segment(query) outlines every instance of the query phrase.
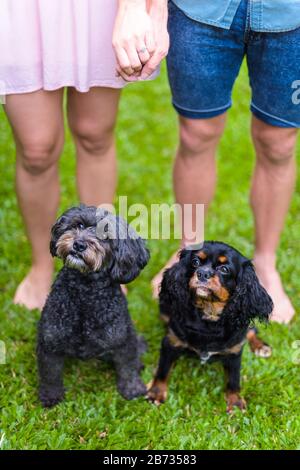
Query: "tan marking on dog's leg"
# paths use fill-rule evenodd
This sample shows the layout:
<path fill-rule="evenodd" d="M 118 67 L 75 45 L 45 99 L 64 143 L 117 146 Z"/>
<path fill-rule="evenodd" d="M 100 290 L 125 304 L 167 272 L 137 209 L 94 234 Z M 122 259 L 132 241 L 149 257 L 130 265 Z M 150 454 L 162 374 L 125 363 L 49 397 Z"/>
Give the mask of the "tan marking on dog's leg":
<path fill-rule="evenodd" d="M 170 320 L 170 319 L 169 315 L 168 315 L 164 313 L 160 313 L 160 319 L 166 324 L 168 324 Z"/>
<path fill-rule="evenodd" d="M 176 348 L 186 348 L 187 346 L 187 344 L 178 338 L 172 330 L 170 329 L 167 335 L 168 338 L 171 345 Z"/>
<path fill-rule="evenodd" d="M 165 402 L 167 398 L 167 394 L 168 388 L 167 383 L 167 379 L 163 381 L 161 380 L 155 379 L 149 383 L 147 387 L 148 388 L 147 399 L 153 403 L 157 406 L 158 406 Z"/>
<path fill-rule="evenodd" d="M 234 411 L 234 407 L 237 407 L 244 412 L 246 411 L 246 401 L 240 396 L 239 392 L 232 391 L 228 390 L 225 395 L 226 399 L 226 403 L 227 405 L 226 412 L 231 415 Z"/>
<path fill-rule="evenodd" d="M 247 339 L 251 350 L 255 355 L 259 357 L 266 358 L 270 357 L 272 354 L 272 348 L 258 337 L 255 331 L 251 330 L 249 330 L 247 334 Z"/>

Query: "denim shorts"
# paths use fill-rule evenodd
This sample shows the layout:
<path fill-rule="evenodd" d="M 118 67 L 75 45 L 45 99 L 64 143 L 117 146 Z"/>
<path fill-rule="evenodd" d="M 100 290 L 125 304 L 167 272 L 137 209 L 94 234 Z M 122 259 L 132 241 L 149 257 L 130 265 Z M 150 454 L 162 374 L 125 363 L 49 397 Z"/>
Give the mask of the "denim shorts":
<path fill-rule="evenodd" d="M 256 117 L 273 126 L 300 128 L 300 28 L 288 32 L 270 33 L 253 32 L 249 26 L 249 0 L 242 0 L 229 30 L 201 23 L 190 18 L 177 7 L 173 2 L 169 0 L 169 29 L 171 46 L 167 60 L 169 80 L 171 88 L 174 107 L 181 116 L 194 119 L 207 119 L 221 114 L 231 107 L 231 98 L 233 86 L 245 55 L 247 60 L 250 84 L 252 92 L 251 111 Z"/>

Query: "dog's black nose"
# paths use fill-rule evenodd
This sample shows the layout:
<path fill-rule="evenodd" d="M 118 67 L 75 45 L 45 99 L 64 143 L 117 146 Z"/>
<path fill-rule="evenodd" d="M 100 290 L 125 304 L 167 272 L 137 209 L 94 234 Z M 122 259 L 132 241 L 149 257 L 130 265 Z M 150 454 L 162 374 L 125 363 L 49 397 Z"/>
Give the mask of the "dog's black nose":
<path fill-rule="evenodd" d="M 214 271 L 209 269 L 200 269 L 197 271 L 197 275 L 198 279 L 202 282 L 205 282 L 214 275 Z"/>
<path fill-rule="evenodd" d="M 87 246 L 86 242 L 85 242 L 81 240 L 77 240 L 75 241 L 74 241 L 73 245 L 73 249 L 78 252 L 82 252 L 86 250 Z"/>

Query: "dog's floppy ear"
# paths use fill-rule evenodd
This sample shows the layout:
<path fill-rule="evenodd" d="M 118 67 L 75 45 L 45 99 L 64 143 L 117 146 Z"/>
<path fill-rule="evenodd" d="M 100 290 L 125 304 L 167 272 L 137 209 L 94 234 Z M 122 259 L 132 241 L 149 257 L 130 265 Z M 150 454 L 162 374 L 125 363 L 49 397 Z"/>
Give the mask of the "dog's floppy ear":
<path fill-rule="evenodd" d="M 57 253 L 56 246 L 57 242 L 60 237 L 68 228 L 69 224 L 75 216 L 81 217 L 79 216 L 87 209 L 91 209 L 96 215 L 96 207 L 89 207 L 83 204 L 79 204 L 81 205 L 72 207 L 63 213 L 57 220 L 53 226 L 51 230 L 50 252 L 53 257 L 55 257 Z"/>
<path fill-rule="evenodd" d="M 53 226 L 51 230 L 50 251 L 51 254 L 54 258 L 57 254 L 56 245 L 59 238 L 66 228 L 67 223 L 66 225 L 67 218 L 63 215 L 59 217 L 55 224 Z"/>
<path fill-rule="evenodd" d="M 140 238 L 130 225 L 120 216 L 114 216 L 110 213 L 106 213 L 105 220 L 108 221 L 110 235 L 111 237 L 112 232 L 114 236 L 110 239 L 112 257 L 110 269 L 111 278 L 116 282 L 123 284 L 129 283 L 137 277 L 140 272 L 148 263 L 150 256 L 144 240 Z"/>
<path fill-rule="evenodd" d="M 258 318 L 261 321 L 268 321 L 273 309 L 273 301 L 259 281 L 252 263 L 250 260 L 245 260 L 242 265 L 241 272 L 239 273 L 238 282 L 236 293 L 237 294 L 236 299 L 239 303 L 239 310 L 250 319 Z"/>
<path fill-rule="evenodd" d="M 162 281 L 159 299 L 160 299 L 160 310 L 164 312 L 168 311 L 170 307 L 173 303 L 187 305 L 189 294 L 188 284 L 190 276 L 190 262 L 193 251 L 188 249 L 183 249 L 179 255 L 179 261 L 170 268 L 165 270 Z"/>

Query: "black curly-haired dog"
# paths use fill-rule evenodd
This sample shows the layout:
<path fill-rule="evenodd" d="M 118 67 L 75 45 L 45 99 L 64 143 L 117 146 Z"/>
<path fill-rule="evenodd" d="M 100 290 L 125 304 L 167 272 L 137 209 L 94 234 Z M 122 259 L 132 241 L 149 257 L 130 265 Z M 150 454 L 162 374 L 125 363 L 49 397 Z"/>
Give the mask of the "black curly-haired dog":
<path fill-rule="evenodd" d="M 227 412 L 232 412 L 234 405 L 244 410 L 246 403 L 239 395 L 240 387 L 240 375 L 242 352 L 250 323 L 256 318 L 262 321 L 267 321 L 273 309 L 273 304 L 271 298 L 260 284 L 251 261 L 240 254 L 237 250 L 221 242 L 205 242 L 200 250 L 186 249 L 181 252 L 179 262 L 164 272 L 160 295 L 160 313 L 168 325 L 168 331 L 162 342 L 159 364 L 155 377 L 148 391 L 148 399 L 156 404 L 164 402 L 167 396 L 167 380 L 172 364 L 184 352 L 190 350 L 198 355 L 202 363 L 209 361 L 218 360 L 222 362 L 227 377 L 226 390 Z M 270 348 L 257 337 L 256 333 L 253 329 L 248 335 L 251 349 L 259 355 L 268 356 L 271 352 Z"/>
<path fill-rule="evenodd" d="M 51 254 L 64 260 L 64 266 L 57 276 L 43 310 L 39 324 L 37 349 L 39 378 L 39 397 L 44 407 L 53 406 L 64 399 L 63 376 L 64 359 L 69 356 L 85 360 L 92 358 L 107 359 L 113 361 L 117 374 L 117 388 L 124 398 L 131 399 L 146 393 L 146 388 L 140 378 L 141 365 L 140 356 L 145 349 L 142 339 L 137 337 L 128 311 L 126 299 L 119 284 L 125 284 L 135 279 L 148 262 L 149 254 L 144 242 L 124 220 L 102 209 L 82 205 L 70 209 L 61 216 L 53 227 L 50 248 Z"/>

